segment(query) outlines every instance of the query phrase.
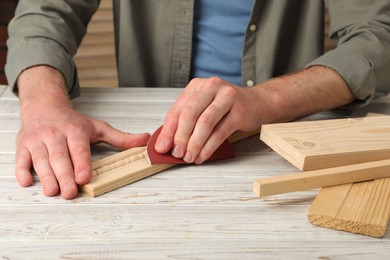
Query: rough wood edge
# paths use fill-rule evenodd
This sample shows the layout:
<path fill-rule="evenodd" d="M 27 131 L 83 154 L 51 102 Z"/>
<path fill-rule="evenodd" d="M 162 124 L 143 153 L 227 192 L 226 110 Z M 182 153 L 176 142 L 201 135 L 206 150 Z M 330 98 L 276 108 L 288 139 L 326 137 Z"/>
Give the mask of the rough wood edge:
<path fill-rule="evenodd" d="M 390 178 L 384 178 L 371 181 L 323 188 L 317 196 L 311 206 L 308 213 L 308 219 L 310 223 L 317 226 L 369 236 L 379 238 L 385 235 L 390 219 Z"/>

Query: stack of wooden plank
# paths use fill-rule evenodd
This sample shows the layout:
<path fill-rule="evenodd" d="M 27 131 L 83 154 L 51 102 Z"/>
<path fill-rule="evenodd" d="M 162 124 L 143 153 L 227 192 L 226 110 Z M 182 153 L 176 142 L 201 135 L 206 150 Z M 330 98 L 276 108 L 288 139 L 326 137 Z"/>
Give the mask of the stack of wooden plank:
<path fill-rule="evenodd" d="M 115 53 L 112 0 L 101 0 L 99 8 L 92 18 L 88 26 L 86 35 L 82 42 L 74 59 L 77 67 L 81 87 L 118 87 Z"/>
<path fill-rule="evenodd" d="M 378 116 L 372 117 L 313 121 L 265 125 L 263 126 L 260 139 L 303 172 L 269 179 L 259 179 L 254 182 L 254 191 L 259 197 L 286 192 L 323 187 L 310 208 L 308 216 L 310 222 L 319 226 L 361 234 L 376 237 L 382 237 L 386 232 L 390 217 L 390 174 L 390 116 Z"/>

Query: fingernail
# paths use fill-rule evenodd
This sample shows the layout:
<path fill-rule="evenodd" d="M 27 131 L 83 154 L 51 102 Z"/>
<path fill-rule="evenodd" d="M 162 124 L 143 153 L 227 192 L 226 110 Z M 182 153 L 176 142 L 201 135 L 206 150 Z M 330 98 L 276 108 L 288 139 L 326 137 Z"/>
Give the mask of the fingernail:
<path fill-rule="evenodd" d="M 73 192 L 73 187 L 75 187 L 71 184 L 68 183 L 64 185 L 63 192 L 68 193 Z"/>
<path fill-rule="evenodd" d="M 181 158 L 181 150 L 179 146 L 177 145 L 175 145 L 172 151 L 172 155 L 177 158 Z"/>
<path fill-rule="evenodd" d="M 56 187 L 52 181 L 47 181 L 45 184 L 45 190 L 46 194 L 53 195 L 54 195 L 54 190 L 55 192 Z"/>
<path fill-rule="evenodd" d="M 196 164 L 201 164 L 202 162 L 201 158 L 198 156 L 195 161 Z"/>
<path fill-rule="evenodd" d="M 23 186 L 25 186 L 27 183 L 27 177 L 24 173 L 23 175 L 19 175 L 18 177 L 19 183 Z"/>
<path fill-rule="evenodd" d="M 193 157 L 191 152 L 186 152 L 185 156 L 184 156 L 183 160 L 188 163 L 192 163 L 193 161 Z"/>
<path fill-rule="evenodd" d="M 79 181 L 83 181 L 87 176 L 88 175 L 88 171 L 87 170 L 83 170 L 81 171 L 77 174 L 77 178 Z"/>
<path fill-rule="evenodd" d="M 167 146 L 167 143 L 164 141 L 160 141 L 156 143 L 155 149 L 161 151 L 165 150 Z"/>

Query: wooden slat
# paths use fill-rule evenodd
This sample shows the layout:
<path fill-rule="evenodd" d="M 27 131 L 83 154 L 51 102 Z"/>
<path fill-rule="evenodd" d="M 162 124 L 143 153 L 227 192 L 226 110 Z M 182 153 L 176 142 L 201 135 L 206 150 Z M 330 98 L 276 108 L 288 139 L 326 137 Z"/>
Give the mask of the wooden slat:
<path fill-rule="evenodd" d="M 254 186 L 253 188 L 256 195 L 261 198 L 267 196 L 297 191 L 301 191 L 311 189 L 318 188 L 364 181 L 388 177 L 390 177 L 390 159 L 387 160 L 377 161 L 337 167 L 303 172 L 268 178 L 259 179 L 254 182 Z"/>
<path fill-rule="evenodd" d="M 90 196 L 95 197 L 123 186 L 148 177 L 166 169 L 173 167 L 175 165 L 169 164 L 163 164 L 151 165 L 148 160 L 146 154 L 146 147 L 136 147 L 99 160 L 93 163 L 93 180 L 88 184 L 81 186 L 81 190 Z"/>
<path fill-rule="evenodd" d="M 378 160 L 390 159 L 390 116 L 383 116 L 381 117 L 376 117 L 324 120 L 263 125 L 260 138 L 263 141 L 291 163 L 301 170 L 307 170 L 320 169 L 334 167 Z"/>
<path fill-rule="evenodd" d="M 315 199 L 308 213 L 308 218 L 311 223 L 318 226 L 344 231 L 370 236 L 375 237 L 382 237 L 385 235 L 390 218 L 390 178 L 384 178 L 367 182 L 348 184 L 322 189 Z"/>

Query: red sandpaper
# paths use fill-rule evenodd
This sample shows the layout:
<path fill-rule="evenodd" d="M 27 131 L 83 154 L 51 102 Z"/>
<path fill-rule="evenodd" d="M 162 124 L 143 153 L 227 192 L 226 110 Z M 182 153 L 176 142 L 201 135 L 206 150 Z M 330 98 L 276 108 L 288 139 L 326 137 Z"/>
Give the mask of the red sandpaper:
<path fill-rule="evenodd" d="M 170 152 L 163 154 L 156 152 L 154 147 L 158 137 L 162 129 L 162 125 L 153 133 L 149 140 L 147 144 L 147 154 L 149 161 L 152 165 L 159 164 L 184 164 L 188 163 L 181 159 L 172 156 Z M 211 161 L 232 158 L 235 156 L 233 149 L 230 143 L 226 139 L 212 155 L 207 161 Z"/>

